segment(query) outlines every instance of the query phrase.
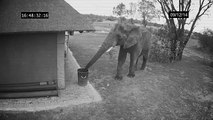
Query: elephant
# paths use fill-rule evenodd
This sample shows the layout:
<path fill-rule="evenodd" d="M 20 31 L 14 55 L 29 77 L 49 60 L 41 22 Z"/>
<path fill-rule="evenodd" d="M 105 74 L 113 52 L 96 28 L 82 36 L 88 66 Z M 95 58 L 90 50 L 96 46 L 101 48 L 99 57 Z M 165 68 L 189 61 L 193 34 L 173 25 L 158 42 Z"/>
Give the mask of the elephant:
<path fill-rule="evenodd" d="M 150 46 L 150 40 L 152 36 L 151 32 L 148 31 L 145 27 L 137 26 L 132 23 L 130 23 L 127 21 L 119 21 L 111 30 L 105 39 L 101 46 L 97 52 L 89 62 L 86 66 L 85 69 L 87 69 L 95 63 L 106 51 L 112 47 L 118 46 L 119 44 L 120 48 L 118 58 L 117 73 L 115 77 L 116 80 L 122 80 L 122 78 L 123 78 L 121 74 L 122 70 L 122 67 L 125 62 L 127 54 L 128 52 L 130 55 L 130 59 L 129 72 L 127 76 L 131 78 L 135 76 L 135 71 L 137 68 L 137 64 L 140 56 L 143 56 L 143 62 L 140 69 L 143 70 L 145 69 L 149 54 Z"/>

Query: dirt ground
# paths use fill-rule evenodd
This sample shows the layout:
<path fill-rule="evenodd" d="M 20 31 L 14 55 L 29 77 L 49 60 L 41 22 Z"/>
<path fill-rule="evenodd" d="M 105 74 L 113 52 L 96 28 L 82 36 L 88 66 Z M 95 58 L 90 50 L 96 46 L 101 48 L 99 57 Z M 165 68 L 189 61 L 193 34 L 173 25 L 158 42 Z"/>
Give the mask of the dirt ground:
<path fill-rule="evenodd" d="M 213 68 L 203 63 L 201 58 L 191 53 L 191 48 L 187 48 L 182 61 L 170 64 L 151 63 L 149 62 L 145 71 L 137 71 L 135 77 L 131 79 L 127 77 L 129 61 L 129 55 L 123 67 L 124 69 L 123 74 L 125 78 L 121 81 L 116 81 L 114 78 L 116 71 L 118 50 L 119 46 L 113 49 L 113 57 L 106 53 L 89 69 L 89 79 L 91 83 L 98 91 L 101 94 L 103 101 L 99 103 L 85 104 L 73 107 L 59 108 L 55 110 L 30 113 L 8 113 L 0 114 L 0 120 L 26 120 L 30 119 L 31 120 L 213 120 Z M 70 48 L 82 68 L 85 66 L 98 49 L 98 47 L 103 41 L 107 34 L 105 33 L 85 33 L 83 34 L 75 34 L 71 39 L 70 44 Z"/>

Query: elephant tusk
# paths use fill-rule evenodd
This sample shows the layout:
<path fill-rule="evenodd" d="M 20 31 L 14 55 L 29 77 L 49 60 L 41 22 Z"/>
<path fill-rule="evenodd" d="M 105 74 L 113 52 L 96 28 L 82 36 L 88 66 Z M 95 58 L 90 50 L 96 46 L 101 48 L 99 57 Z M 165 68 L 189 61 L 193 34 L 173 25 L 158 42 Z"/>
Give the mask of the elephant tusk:
<path fill-rule="evenodd" d="M 110 47 L 106 52 L 112 51 L 110 50 L 114 47 Z"/>
<path fill-rule="evenodd" d="M 81 78 L 85 79 L 87 76 L 81 76 Z"/>

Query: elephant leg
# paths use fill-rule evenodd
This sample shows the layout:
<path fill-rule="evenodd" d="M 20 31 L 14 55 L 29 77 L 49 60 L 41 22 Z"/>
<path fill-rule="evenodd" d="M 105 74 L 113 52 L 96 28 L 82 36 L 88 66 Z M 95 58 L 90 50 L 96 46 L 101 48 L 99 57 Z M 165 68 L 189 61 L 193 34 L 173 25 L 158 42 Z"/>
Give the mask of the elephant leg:
<path fill-rule="evenodd" d="M 134 52 L 130 54 L 130 60 L 129 73 L 127 76 L 131 78 L 135 76 L 135 72 L 136 62 L 138 60 L 136 60 L 138 57 L 140 53 L 138 52 L 136 52 L 132 51 Z"/>
<path fill-rule="evenodd" d="M 122 80 L 122 67 L 125 62 L 127 54 L 127 53 L 123 48 L 123 46 L 120 46 L 120 49 L 118 59 L 117 72 L 116 76 L 115 77 L 116 80 Z"/>
<path fill-rule="evenodd" d="M 137 70 L 137 66 L 139 58 L 141 57 L 142 53 L 137 57 L 137 58 L 135 66 L 135 70 Z"/>
<path fill-rule="evenodd" d="M 144 55 L 143 53 L 143 61 L 142 65 L 140 69 L 143 70 L 145 69 L 148 58 L 148 50 L 147 53 L 146 51 Z"/>
<path fill-rule="evenodd" d="M 140 56 L 139 56 L 136 61 L 135 68 L 135 70 L 137 70 L 137 66 L 138 62 Z"/>

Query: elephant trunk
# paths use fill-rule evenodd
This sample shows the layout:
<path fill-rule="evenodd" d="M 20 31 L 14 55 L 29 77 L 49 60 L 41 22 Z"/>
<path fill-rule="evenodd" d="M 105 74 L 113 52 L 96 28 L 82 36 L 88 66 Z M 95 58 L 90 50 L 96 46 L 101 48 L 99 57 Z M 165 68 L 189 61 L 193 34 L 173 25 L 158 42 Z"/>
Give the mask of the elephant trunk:
<path fill-rule="evenodd" d="M 107 50 L 111 47 L 114 46 L 114 45 L 108 42 L 103 42 L 103 43 L 97 52 L 89 62 L 86 66 L 85 69 L 87 69 L 93 65 Z"/>

